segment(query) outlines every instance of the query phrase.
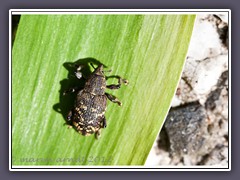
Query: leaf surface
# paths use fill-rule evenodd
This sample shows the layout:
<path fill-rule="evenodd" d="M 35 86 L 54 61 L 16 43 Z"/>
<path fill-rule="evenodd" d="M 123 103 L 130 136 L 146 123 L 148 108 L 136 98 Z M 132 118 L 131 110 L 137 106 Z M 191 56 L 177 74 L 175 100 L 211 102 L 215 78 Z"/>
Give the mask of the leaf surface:
<path fill-rule="evenodd" d="M 196 15 L 22 15 L 19 25 L 12 51 L 12 149 L 13 165 L 143 165 L 164 121 L 182 71 Z M 73 62 L 78 61 L 86 62 L 91 60 L 102 63 L 112 70 L 108 75 L 119 75 L 129 80 L 129 86 L 123 86 L 118 90 L 108 92 L 118 97 L 123 104 L 121 108 L 108 100 L 108 107 L 106 112 L 107 128 L 102 130 L 100 139 L 96 140 L 94 135 L 86 137 L 82 136 L 73 129 L 68 129 L 65 123 L 65 115 L 72 107 L 73 99 L 72 95 L 65 97 L 61 95 L 65 88 L 69 88 L 73 84 L 67 80 L 73 78 L 73 72 L 69 72 L 63 65 L 67 62 Z M 116 79 L 109 79 L 108 83 L 117 83 Z M 54 107 L 60 106 L 60 114 Z"/>

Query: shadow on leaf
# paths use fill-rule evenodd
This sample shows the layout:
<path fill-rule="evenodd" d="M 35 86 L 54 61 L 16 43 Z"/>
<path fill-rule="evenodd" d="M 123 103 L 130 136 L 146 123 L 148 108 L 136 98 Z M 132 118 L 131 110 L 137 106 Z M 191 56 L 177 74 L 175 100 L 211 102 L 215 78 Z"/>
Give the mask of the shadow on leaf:
<path fill-rule="evenodd" d="M 64 125 L 71 125 L 67 120 L 67 116 L 69 111 L 73 108 L 77 92 L 65 94 L 63 93 L 65 92 L 71 88 L 75 88 L 76 87 L 81 90 L 84 86 L 86 80 L 85 80 L 91 73 L 90 63 L 92 63 L 97 66 L 103 63 L 101 63 L 101 62 L 93 58 L 89 57 L 89 58 L 80 59 L 74 62 L 65 62 L 63 65 L 68 72 L 68 76 L 67 78 L 60 81 L 61 89 L 60 87 L 59 94 L 59 103 L 58 103 L 52 106 L 54 110 L 62 115 L 65 121 Z M 74 74 L 76 70 L 77 65 L 83 65 L 83 70 L 82 68 L 81 72 L 85 78 L 78 79 Z M 104 64 L 104 67 L 106 67 Z"/>

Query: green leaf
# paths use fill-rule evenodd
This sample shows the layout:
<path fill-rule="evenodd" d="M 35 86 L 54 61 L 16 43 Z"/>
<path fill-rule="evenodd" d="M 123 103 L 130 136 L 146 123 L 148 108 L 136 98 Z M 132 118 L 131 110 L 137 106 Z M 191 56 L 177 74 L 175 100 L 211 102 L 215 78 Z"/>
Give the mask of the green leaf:
<path fill-rule="evenodd" d="M 18 28 L 12 52 L 12 151 L 13 165 L 143 165 L 158 134 L 166 116 L 179 79 L 186 55 L 194 23 L 195 15 L 22 15 Z M 123 86 L 118 90 L 109 92 L 117 97 L 123 103 L 122 107 L 108 101 L 108 108 L 106 112 L 107 128 L 102 130 L 100 139 L 96 140 L 94 135 L 86 137 L 79 134 L 73 129 L 69 129 L 65 124 L 65 115 L 72 107 L 73 95 L 63 97 L 61 93 L 72 85 L 74 81 L 68 81 L 67 77 L 74 80 L 73 72 L 69 71 L 63 66 L 67 62 L 74 62 L 78 60 L 85 63 L 89 60 L 105 64 L 112 72 L 106 75 L 120 75 L 129 80 L 129 86 Z M 108 83 L 117 83 L 116 79 L 110 79 Z M 62 113 L 57 112 L 55 107 L 61 108 Z"/>

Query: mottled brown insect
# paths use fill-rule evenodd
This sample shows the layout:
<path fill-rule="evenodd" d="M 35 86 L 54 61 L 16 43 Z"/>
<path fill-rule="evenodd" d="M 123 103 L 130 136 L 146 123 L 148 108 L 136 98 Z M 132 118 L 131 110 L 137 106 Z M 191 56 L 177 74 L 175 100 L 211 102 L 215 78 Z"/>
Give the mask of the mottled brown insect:
<path fill-rule="evenodd" d="M 122 104 L 116 97 L 105 92 L 106 88 L 113 89 L 119 89 L 123 82 L 126 86 L 128 83 L 128 81 L 118 76 L 109 76 L 114 77 L 118 79 L 118 84 L 106 85 L 106 77 L 103 70 L 103 65 L 100 65 L 96 68 L 91 64 L 95 70 L 86 80 L 85 84 L 83 89 L 77 92 L 77 95 L 74 107 L 68 114 L 67 119 L 78 132 L 85 136 L 88 136 L 95 133 L 97 139 L 100 135 L 100 128 L 106 128 L 107 125 L 105 116 L 105 112 L 107 108 L 107 99 L 113 102 L 118 104 L 120 107 Z M 82 66 L 78 66 L 75 74 L 78 79 L 82 78 L 81 70 Z M 75 89 L 71 89 L 71 93 L 77 90 Z"/>

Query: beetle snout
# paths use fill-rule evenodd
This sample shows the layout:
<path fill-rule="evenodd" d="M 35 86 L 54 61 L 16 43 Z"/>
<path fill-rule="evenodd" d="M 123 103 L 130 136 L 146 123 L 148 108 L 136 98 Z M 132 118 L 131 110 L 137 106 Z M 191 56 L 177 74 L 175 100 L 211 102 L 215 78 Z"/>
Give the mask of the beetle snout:
<path fill-rule="evenodd" d="M 99 65 L 98 70 L 99 68 L 99 71 L 103 72 L 103 65 L 101 65 L 103 64 Z"/>

